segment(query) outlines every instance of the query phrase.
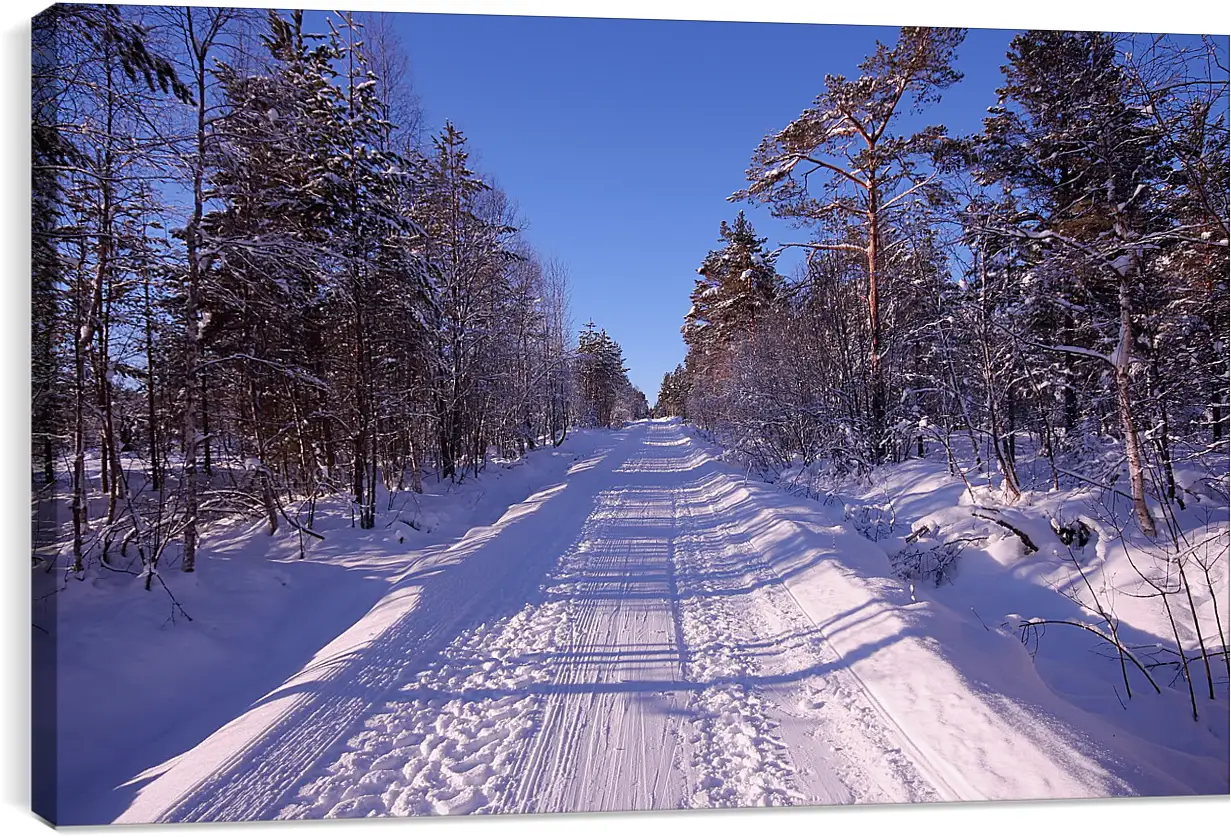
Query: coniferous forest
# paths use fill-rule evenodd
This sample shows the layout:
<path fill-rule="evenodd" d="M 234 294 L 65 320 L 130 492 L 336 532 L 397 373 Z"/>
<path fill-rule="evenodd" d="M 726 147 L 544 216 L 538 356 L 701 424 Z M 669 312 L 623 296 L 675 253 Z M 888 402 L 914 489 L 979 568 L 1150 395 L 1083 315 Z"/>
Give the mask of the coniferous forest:
<path fill-rule="evenodd" d="M 302 13 L 223 8 L 56 5 L 34 19 L 32 110 L 33 452 L 38 489 L 49 498 L 69 484 L 74 570 L 122 551 L 153 571 L 171 551 L 181 569 L 192 572 L 203 524 L 236 513 L 263 517 L 271 533 L 287 525 L 311 537 L 316 498 L 349 495 L 358 527 L 373 527 L 379 491 L 421 491 L 424 475 L 455 481 L 479 474 L 491 453 L 506 456 L 561 442 L 572 424 L 617 423 L 649 414 L 644 395 L 628 384 L 619 345 L 605 334 L 572 335 L 566 265 L 542 258 L 521 234 L 515 200 L 470 165 L 467 138 L 458 125 L 422 137 L 420 110 L 407 82 L 408 59 L 385 15 L 331 14 L 313 30 Z"/>
<path fill-rule="evenodd" d="M 903 134 L 897 125 L 909 113 L 923 112 L 961 77 L 952 67 L 964 31 L 905 27 L 897 44 L 878 44 L 853 79 L 830 75 L 813 103 L 753 152 L 745 187 L 733 196 L 800 224 L 807 240 L 768 246 L 741 212 L 720 227 L 720 244 L 701 263 L 684 325 L 687 360 L 664 377 L 655 413 L 683 416 L 721 435 L 770 472 L 799 457 L 855 473 L 943 448 L 956 475 L 953 442 L 1001 474 L 1011 497 L 1021 492 L 1014 463 L 1021 447 L 1037 448 L 1050 464 L 1052 488 L 1060 488 L 1065 453 L 1078 455 L 1096 440 L 1114 440 L 1127 467 L 1126 492 L 1142 530 L 1153 536 L 1160 528 L 1145 500 L 1148 492 L 1184 507 L 1174 472 L 1226 448 L 1228 433 L 1228 155 L 1226 55 L 1213 40 L 1093 32 L 1029 31 L 1014 38 L 981 134 L 955 138 L 941 125 Z M 775 271 L 776 257 L 795 247 L 807 251 L 802 266 L 789 277 Z"/>

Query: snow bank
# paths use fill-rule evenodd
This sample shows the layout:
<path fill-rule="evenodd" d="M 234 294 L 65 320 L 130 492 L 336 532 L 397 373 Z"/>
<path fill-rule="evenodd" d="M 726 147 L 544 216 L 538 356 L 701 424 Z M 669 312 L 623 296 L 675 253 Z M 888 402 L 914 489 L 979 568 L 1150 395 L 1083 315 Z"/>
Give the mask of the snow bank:
<path fill-rule="evenodd" d="M 1059 551 L 1068 552 L 1047 523 L 1043 506 L 1007 511 L 1015 524 L 1047 549 L 1025 558 L 1020 540 L 996 524 L 972 518 L 970 506 L 960 507 L 965 486 L 933 462 L 912 462 L 880 472 L 861 496 L 825 503 L 798 499 L 725 468 L 714 486 L 715 506 L 743 531 L 915 751 L 915 760 L 933 770 L 931 779 L 953 799 L 1028 799 L 1125 795 L 1227 794 L 1228 790 L 1228 705 L 1225 697 L 1200 703 L 1201 721 L 1192 721 L 1187 691 L 1166 686 L 1158 696 L 1140 680 L 1130 701 L 1116 695 L 1119 667 L 1080 630 L 1055 627 L 1028 649 L 1019 635 L 1020 616 L 1067 617 L 1080 607 L 1064 595 Z M 959 519 L 964 534 L 981 533 L 988 541 L 986 549 L 963 552 L 956 583 L 913 590 L 909 583 L 894 578 L 889 553 L 901 548 L 904 537 L 923 525 L 952 534 Z M 859 533 L 851 509 L 873 503 L 892 508 L 892 534 L 876 544 Z M 1108 548 L 1092 561 L 1110 576 L 1119 562 Z M 1146 608 L 1136 599 L 1123 610 L 1144 625 Z M 1158 640 L 1158 636 L 1129 625 L 1134 641 Z"/>

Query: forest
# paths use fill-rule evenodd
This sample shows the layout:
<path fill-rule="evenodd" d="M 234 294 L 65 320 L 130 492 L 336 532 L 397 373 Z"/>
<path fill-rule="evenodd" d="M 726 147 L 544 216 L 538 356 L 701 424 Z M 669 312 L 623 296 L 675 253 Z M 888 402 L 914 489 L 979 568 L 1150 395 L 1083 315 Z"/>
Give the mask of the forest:
<path fill-rule="evenodd" d="M 539 445 L 559 445 L 571 426 L 613 426 L 650 414 L 644 395 L 630 384 L 620 344 L 593 321 L 573 332 L 567 265 L 540 255 L 525 236 L 515 200 L 471 164 L 467 136 L 452 122 L 430 136 L 409 79 L 409 59 L 387 17 L 229 8 L 54 6 L 34 20 L 32 108 L 32 438 L 36 496 L 56 513 L 64 499 L 71 514 L 71 571 L 135 554 L 148 575 L 166 558 L 192 572 L 203 526 L 225 516 L 254 517 L 312 538 L 318 500 L 345 497 L 356 527 L 375 527 L 379 498 L 480 474 L 492 457 L 519 457 Z M 800 229 L 799 241 L 768 245 L 742 211 L 720 225 L 719 247 L 703 257 L 683 327 L 686 360 L 663 378 L 654 415 L 679 416 L 720 439 L 764 476 L 801 462 L 842 477 L 941 451 L 954 477 L 995 474 L 1010 504 L 1028 491 L 1075 482 L 1105 488 L 1130 502 L 1135 525 L 1148 539 L 1178 533 L 1192 473 L 1217 482 L 1228 437 L 1228 160 L 1226 48 L 1213 38 L 1031 30 L 1015 36 L 980 134 L 953 137 L 943 125 L 902 130 L 962 78 L 954 64 L 965 30 L 903 27 L 895 44 L 876 43 L 854 79 L 832 74 L 800 116 L 759 143 L 733 201 L 763 208 Z M 1048 487 L 1019 475 L 1021 457 L 1046 463 Z M 788 277 L 776 267 L 785 250 L 804 253 Z"/>
<path fill-rule="evenodd" d="M 60 501 L 71 511 L 70 569 L 131 567 L 135 556 L 147 580 L 163 564 L 194 572 L 203 529 L 224 516 L 256 517 L 311 537 L 318 499 L 346 497 L 356 527 L 374 527 L 379 497 L 423 489 L 424 478 L 457 482 L 479 474 L 492 456 L 518 456 L 539 445 L 560 445 L 571 426 L 619 424 L 649 414 L 646 398 L 629 383 L 620 344 L 592 323 L 577 339 L 570 319 L 568 266 L 540 255 L 523 235 L 515 201 L 471 165 L 466 135 L 451 123 L 424 137 L 422 110 L 408 83 L 408 57 L 386 15 L 329 14 L 313 29 L 302 13 L 229 8 L 55 5 L 32 22 L 32 453 L 36 504 L 44 505 L 35 546 L 57 541 Z M 36 549 L 35 564 L 56 565 Z"/>
<path fill-rule="evenodd" d="M 1152 537 L 1161 526 L 1147 504 L 1148 495 L 1185 506 L 1175 473 L 1225 451 L 1228 432 L 1228 156 L 1226 50 L 1213 39 L 1032 30 L 1013 38 L 998 93 L 977 136 L 951 137 L 943 125 L 903 134 L 898 123 L 926 107 L 962 78 L 953 65 L 965 31 L 906 27 L 895 45 L 877 44 L 854 79 L 826 75 L 823 92 L 793 122 L 763 140 L 752 156 L 744 187 L 730 199 L 764 207 L 805 230 L 807 240 L 768 247 L 742 212 L 720 227 L 720 247 L 704 256 L 683 328 L 687 360 L 663 379 L 655 414 L 683 416 L 722 437 L 764 471 L 823 460 L 840 473 L 859 473 L 941 448 L 955 476 L 976 463 L 957 463 L 954 444 L 1001 475 L 1010 500 L 1023 491 L 1015 465 L 1024 448 L 1047 459 L 1052 488 L 1059 488 L 1069 457 L 1084 461 L 1109 440 L 1120 452 L 1107 469 L 1110 481 L 1123 464 L 1137 525 Z M 789 278 L 776 271 L 776 260 L 791 247 L 807 254 Z"/>
<path fill-rule="evenodd" d="M 1035 554 L 1039 536 L 1057 539 L 1071 579 L 1058 588 L 1081 607 L 1077 620 L 1010 620 L 1031 649 L 1049 624 L 1086 630 L 1115 651 L 1127 695 L 1130 664 L 1142 673 L 1170 671 L 1188 687 L 1192 717 L 1198 718 L 1198 692 L 1215 698 L 1228 666 L 1225 600 L 1228 415 L 1228 78 L 1225 38 L 1033 30 L 1014 36 L 979 134 L 952 137 L 944 125 L 902 130 L 962 78 L 954 63 L 966 30 L 904 27 L 896 44 L 877 43 L 853 79 L 829 74 L 812 104 L 753 151 L 744 184 L 729 200 L 765 208 L 802 230 L 799 240 L 770 247 L 740 210 L 699 266 L 684 326 L 687 359 L 663 378 L 654 414 L 684 416 L 762 478 L 829 503 L 844 484 L 884 498 L 846 514 L 873 542 L 890 536 L 899 524 L 887 484 L 900 484 L 908 463 L 939 457 L 965 489 L 955 520 L 984 519 Z M 963 552 L 987 537 L 943 518 L 919 520 L 891 560 L 896 575 L 915 584 L 952 582 Z M 1167 646 L 1143 647 L 1123 640 L 1123 612 L 1137 603 L 1154 610 Z M 1078 555 L 1095 536 L 1123 554 L 1116 581 L 1093 582 Z M 775 267 L 788 249 L 805 254 L 789 277 Z"/>

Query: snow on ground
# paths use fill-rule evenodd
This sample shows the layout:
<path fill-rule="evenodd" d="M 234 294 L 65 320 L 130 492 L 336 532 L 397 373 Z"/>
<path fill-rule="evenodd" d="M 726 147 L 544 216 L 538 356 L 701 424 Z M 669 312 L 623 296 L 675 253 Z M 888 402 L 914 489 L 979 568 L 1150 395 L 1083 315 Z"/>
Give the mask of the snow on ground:
<path fill-rule="evenodd" d="M 383 500 L 376 528 L 365 532 L 352 528 L 349 508 L 322 504 L 314 524 L 326 540 L 308 540 L 306 556 L 301 560 L 299 535 L 285 530 L 270 538 L 263 524 L 218 524 L 206 532 L 196 574 L 186 576 L 173 567 L 163 568 L 163 579 L 191 621 L 178 612 L 157 582 L 148 593 L 138 577 L 91 567 L 84 582 L 38 571 L 36 581 L 43 590 L 34 606 L 35 661 L 54 669 L 58 708 L 45 721 L 55 720 L 59 730 L 40 731 L 39 742 L 56 742 L 59 823 L 107 823 L 123 812 L 145 781 L 137 776 L 188 750 L 305 667 L 319 651 L 358 621 L 415 569 L 427 570 L 442 549 L 475 525 L 491 523 L 537 490 L 558 483 L 577 458 L 610 444 L 605 435 L 582 431 L 571 435 L 560 449 L 540 449 L 519 463 L 489 468 L 480 479 L 455 484 L 426 481 L 423 496 L 407 492 Z"/>
<path fill-rule="evenodd" d="M 1085 641 L 1048 634 L 1031 650 L 1002 621 L 1070 600 L 1046 587 L 1047 574 L 1008 557 L 1003 539 L 959 556 L 956 584 L 911 589 L 894 577 L 889 554 L 909 524 L 959 505 L 961 491 L 929 462 L 901 468 L 874 491 L 894 500 L 898 524 L 875 544 L 854 509 L 871 506 L 871 495 L 824 505 L 747 479 L 675 420 L 572 436 L 562 450 L 540 452 L 501 479 L 481 481 L 487 524 L 464 531 L 464 514 L 430 534 L 350 531 L 343 520 L 300 562 L 295 544 L 237 532 L 193 581 L 175 586 L 195 622 L 150 630 L 167 609 L 115 614 L 116 591 L 85 591 L 61 602 L 60 631 L 88 641 L 60 661 L 76 695 L 130 696 L 155 683 L 154 725 L 99 733 L 100 720 L 61 719 L 85 745 L 62 755 L 62 777 L 83 793 L 63 799 L 64 822 L 127 822 L 569 811 L 1228 792 L 1227 699 L 1203 703 L 1200 724 L 1186 717 L 1187 694 L 1167 686 L 1160 697 L 1137 691 L 1124 710 L 1111 691 L 1114 673 Z M 84 664 L 92 657 L 113 663 L 108 674 Z"/>
<path fill-rule="evenodd" d="M 1125 497 L 1070 480 L 1058 491 L 1047 491 L 1046 462 L 1023 457 L 1018 468 L 1029 490 L 1015 504 L 1006 503 L 995 479 L 971 477 L 973 496 L 939 457 L 881 467 L 864 481 L 827 482 L 826 503 L 865 536 L 863 548 L 841 548 L 847 564 L 868 577 L 901 575 L 901 557 L 960 542 L 954 561 L 936 577 L 917 578 L 908 598 L 912 603 L 889 612 L 904 632 L 920 634 L 955 662 L 974 695 L 984 692 L 1001 705 L 1008 699 L 1046 711 L 1023 718 L 1036 738 L 1055 734 L 1079 743 L 1099 760 L 1135 760 L 1141 765 L 1135 780 L 1113 766 L 1112 771 L 1138 793 L 1168 794 L 1203 788 L 1226 793 L 1228 749 L 1228 685 L 1225 659 L 1214 657 L 1211 671 L 1216 700 L 1208 697 L 1209 683 L 1200 662 L 1191 664 L 1200 719 L 1194 723 L 1187 686 L 1177 678 L 1176 658 L 1158 651 L 1177 647 L 1164 606 L 1137 571 L 1165 571 L 1159 547 L 1123 526 L 1130 514 Z M 1188 475 L 1187 509 L 1175 511 L 1181 543 L 1209 545 L 1200 554 L 1212 558 L 1226 549 L 1228 525 L 1225 491 L 1195 475 Z M 1022 620 L 1062 620 L 1100 625 L 1091 608 L 1097 599 L 1118 621 L 1119 638 L 1148 666 L 1164 691 L 1159 696 L 1131 664 L 1127 666 L 1133 698 L 1126 697 L 1119 662 L 1111 645 L 1075 626 L 1052 625 L 1036 633 L 1021 634 Z M 1190 559 L 1195 604 L 1208 650 L 1221 650 L 1227 628 L 1228 570 L 1225 551 L 1208 588 Z M 1185 599 L 1171 597 L 1187 654 L 1200 652 Z M 1051 525 L 1080 521 L 1091 528 L 1088 544 L 1064 544 Z M 936 709 L 921 712 L 920 695 L 907 700 L 922 722 L 929 713 L 943 713 L 947 698 L 936 695 Z M 1002 519 L 1027 535 L 1038 550 L 1028 551 L 1020 538 L 1001 525 L 978 516 Z M 902 683 L 885 689 L 900 700 L 910 693 Z M 1122 755 L 1098 754 L 1112 737 Z M 799 467 L 788 474 L 788 485 L 800 486 Z M 1038 796 L 1056 795 L 1045 786 Z M 897 678 L 891 667 L 885 679 Z M 910 535 L 924 533 L 911 544 Z"/>

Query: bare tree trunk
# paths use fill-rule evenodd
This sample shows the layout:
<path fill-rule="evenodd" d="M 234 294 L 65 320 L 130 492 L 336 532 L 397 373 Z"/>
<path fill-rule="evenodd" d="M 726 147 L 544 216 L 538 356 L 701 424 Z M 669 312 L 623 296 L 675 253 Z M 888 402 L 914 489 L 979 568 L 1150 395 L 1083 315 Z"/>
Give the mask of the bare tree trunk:
<path fill-rule="evenodd" d="M 1051 475 L 1052 490 L 1060 490 L 1059 474 L 1055 460 L 1055 434 L 1052 422 L 1048 413 L 1046 401 L 1042 393 L 1038 388 L 1031 376 L 1027 375 L 1027 380 L 1036 398 L 1040 417 L 1043 427 L 1043 433 L 1044 453 L 1048 461 Z"/>
<path fill-rule="evenodd" d="M 249 376 L 248 383 L 248 393 L 249 413 L 252 424 L 252 431 L 257 450 L 259 477 L 263 505 L 269 529 L 269 534 L 273 535 L 278 530 L 278 520 L 273 487 L 264 434 L 261 428 L 260 415 L 261 411 L 259 390 L 255 377 Z"/>
<path fill-rule="evenodd" d="M 211 39 L 199 39 L 193 25 L 194 9 L 186 9 L 189 33 L 194 43 L 196 112 L 195 145 L 193 161 L 193 210 L 186 228 L 187 282 L 184 316 L 185 340 L 185 372 L 182 444 L 185 517 L 182 570 L 187 573 L 195 572 L 199 506 L 197 479 L 197 452 L 198 446 L 197 399 L 200 372 L 201 340 L 199 317 L 201 273 L 200 230 L 203 215 L 206 126 L 207 66 L 206 59 Z"/>
<path fill-rule="evenodd" d="M 995 396 L 989 392 L 989 401 L 988 405 L 992 448 L 1004 482 L 1004 489 L 1011 500 L 1017 500 L 1021 494 L 1018 480 L 1013 462 L 1006 456 L 1001 439 L 1001 429 L 998 411 L 995 404 Z"/>
<path fill-rule="evenodd" d="M 991 442 L 995 458 L 1002 475 L 1005 492 L 1012 501 L 1016 501 L 1021 495 L 1018 480 L 1013 462 L 1005 453 L 1001 438 L 1001 428 L 998 404 L 998 393 L 999 387 L 990 344 L 989 314 L 987 310 L 986 287 L 985 250 L 981 243 L 978 254 L 980 269 L 980 311 L 981 319 L 980 340 L 983 359 L 983 371 L 984 383 L 987 396 L 987 408 L 991 434 Z"/>
<path fill-rule="evenodd" d="M 144 301 L 144 327 L 146 366 L 146 377 L 147 391 L 146 395 L 148 448 L 152 489 L 160 491 L 163 485 L 163 479 L 160 461 L 160 451 L 158 443 L 158 426 L 155 376 L 153 315 L 148 271 L 143 271 L 142 278 Z"/>
<path fill-rule="evenodd" d="M 113 58 L 109 44 L 104 51 L 106 93 L 103 143 L 99 172 L 99 207 L 97 253 L 97 269 L 92 306 L 91 327 L 95 342 L 94 363 L 97 404 L 100 420 L 100 460 L 102 489 L 108 496 L 106 522 L 109 526 L 115 521 L 121 480 L 117 447 L 114 430 L 110 374 L 110 315 L 112 260 L 114 249 L 114 180 L 117 175 L 113 147 L 113 138 L 117 108 L 113 78 Z M 102 545 L 103 554 L 108 553 L 108 535 Z"/>
<path fill-rule="evenodd" d="M 1067 435 L 1071 435 L 1075 429 L 1077 422 L 1077 394 L 1074 380 L 1075 376 L 1071 359 L 1066 356 L 1064 363 L 1064 378 L 1065 382 L 1064 395 L 1063 427 Z M 1063 343 L 1068 344 L 1074 343 L 1075 322 L 1071 313 L 1066 311 L 1064 318 L 1064 325 L 1061 332 Z"/>
<path fill-rule="evenodd" d="M 1157 405 L 1159 422 L 1158 433 L 1154 440 L 1159 456 L 1166 487 L 1167 497 L 1176 502 L 1181 510 L 1185 508 L 1184 500 L 1176 488 L 1170 438 L 1169 416 L 1162 388 L 1157 344 L 1152 344 L 1151 353 L 1150 376 L 1151 393 Z"/>
<path fill-rule="evenodd" d="M 75 305 L 74 360 L 74 416 L 72 490 L 73 542 L 73 558 L 72 571 L 79 574 L 84 568 L 84 535 L 88 520 L 88 498 L 85 478 L 86 414 L 86 356 L 93 334 L 91 306 L 84 305 L 86 252 L 85 239 L 81 239 L 79 249 L 77 287 L 73 296 Z M 89 296 L 92 302 L 94 296 L 91 288 Z"/>
<path fill-rule="evenodd" d="M 1008 415 L 1007 419 L 1008 425 L 1006 443 L 1006 454 L 1009 462 L 1015 466 L 1016 452 L 1017 408 L 1016 388 L 1010 386 L 1007 393 L 1008 405 Z"/>
<path fill-rule="evenodd" d="M 416 445 L 414 428 L 412 427 L 408 432 L 408 450 L 411 472 L 411 487 L 412 491 L 418 494 L 422 494 L 423 490 L 421 472 L 421 466 L 418 454 L 418 446 Z"/>
<path fill-rule="evenodd" d="M 209 400 L 209 392 L 208 373 L 203 367 L 199 377 L 201 437 L 202 469 L 207 476 L 213 473 Z"/>
<path fill-rule="evenodd" d="M 867 301 L 869 324 L 869 373 L 871 416 L 872 453 L 874 465 L 884 461 L 885 449 L 884 431 L 885 425 L 884 385 L 881 364 L 881 329 L 879 313 L 880 213 L 878 188 L 876 184 L 876 174 L 873 170 L 868 176 L 868 197 L 869 207 L 867 213 L 868 232 L 867 259 L 868 280 Z"/>
<path fill-rule="evenodd" d="M 1127 277 L 1121 277 L 1119 285 L 1120 329 L 1120 338 L 1114 358 L 1114 366 L 1119 417 L 1129 471 L 1130 493 L 1138 522 L 1144 534 L 1153 537 L 1158 532 L 1145 498 L 1144 464 L 1133 414 L 1130 372 L 1133 337 L 1131 318 L 1131 303 Z"/>
<path fill-rule="evenodd" d="M 106 292 L 101 299 L 96 358 L 96 372 L 98 407 L 102 425 L 100 434 L 103 471 L 106 476 L 103 488 L 108 497 L 106 521 L 109 527 L 117 520 L 120 499 L 125 496 L 125 483 L 115 425 L 114 394 L 110 376 L 111 370 L 110 345 L 111 323 L 110 309 L 111 291 L 111 268 L 109 254 L 105 259 L 100 251 L 100 266 L 105 262 L 107 266 L 106 276 L 100 276 L 100 281 L 106 282 Z M 108 554 L 110 537 L 109 532 L 103 541 L 103 554 Z M 104 229 L 104 237 L 110 240 L 113 232 L 109 223 Z M 107 199 L 105 203 L 109 219 L 111 200 Z"/>

